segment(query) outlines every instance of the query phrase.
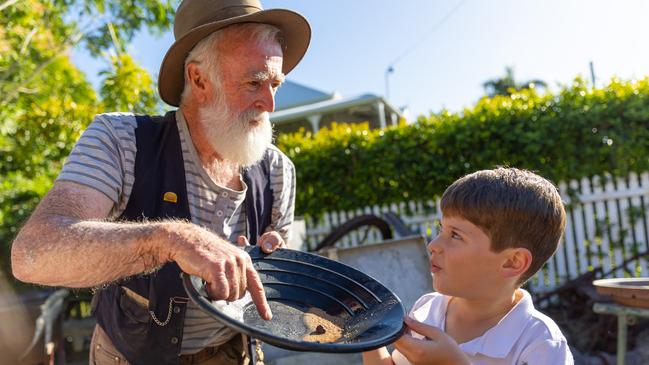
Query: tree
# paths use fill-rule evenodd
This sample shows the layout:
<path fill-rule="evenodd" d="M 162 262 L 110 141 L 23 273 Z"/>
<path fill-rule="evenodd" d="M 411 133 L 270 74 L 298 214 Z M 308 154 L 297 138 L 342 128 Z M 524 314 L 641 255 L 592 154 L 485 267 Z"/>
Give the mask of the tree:
<path fill-rule="evenodd" d="M 518 83 L 514 77 L 514 72 L 512 67 L 505 67 L 505 76 L 487 81 L 482 84 L 488 97 L 492 97 L 498 95 L 502 95 L 507 96 L 524 89 L 547 88 L 547 84 L 544 81 L 536 79 Z"/>
<path fill-rule="evenodd" d="M 161 32 L 170 26 L 173 13 L 171 3 L 146 0 L 80 0 L 5 0 L 0 7 L 0 122 L 0 267 L 7 273 L 9 269 L 9 250 L 13 237 L 40 199 L 49 189 L 65 158 L 82 131 L 96 113 L 104 111 L 120 110 L 144 113 L 157 111 L 158 107 L 154 84 L 149 74 L 124 52 L 122 45 L 131 41 L 137 31 L 144 27 L 154 32 Z M 68 53 L 74 47 L 85 47 L 94 57 L 106 57 L 108 66 L 102 73 L 104 79 L 98 96 L 83 73 L 72 64 Z"/>

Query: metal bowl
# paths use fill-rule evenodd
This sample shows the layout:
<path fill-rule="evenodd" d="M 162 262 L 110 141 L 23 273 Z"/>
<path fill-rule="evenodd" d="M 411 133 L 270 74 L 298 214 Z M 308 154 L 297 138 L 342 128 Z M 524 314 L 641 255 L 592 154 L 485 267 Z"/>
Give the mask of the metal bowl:
<path fill-rule="evenodd" d="M 593 284 L 599 294 L 609 296 L 616 302 L 623 305 L 634 307 L 649 308 L 649 278 L 615 278 L 613 279 L 603 279 L 593 281 Z"/>
<path fill-rule="evenodd" d="M 273 316 L 273 320 L 265 321 L 260 317 L 248 294 L 236 302 L 210 301 L 205 295 L 203 284 L 199 278 L 183 274 L 183 284 L 192 301 L 216 319 L 233 329 L 278 347 L 296 351 L 305 351 L 343 353 L 361 352 L 385 346 L 400 337 L 404 330 L 403 318 L 405 311 L 400 299 L 392 292 L 373 278 L 347 265 L 316 255 L 288 249 L 279 249 L 270 254 L 265 253 L 254 245 L 246 248 L 261 279 Z M 318 328 L 315 323 L 325 324 Z"/>

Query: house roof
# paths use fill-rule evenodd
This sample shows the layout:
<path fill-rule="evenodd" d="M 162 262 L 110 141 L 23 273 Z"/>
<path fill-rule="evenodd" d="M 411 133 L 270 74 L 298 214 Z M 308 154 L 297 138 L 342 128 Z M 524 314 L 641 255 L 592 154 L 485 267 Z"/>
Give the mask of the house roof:
<path fill-rule="evenodd" d="M 396 108 L 379 96 L 371 94 L 366 94 L 354 97 L 331 99 L 317 102 L 306 105 L 302 105 L 276 111 L 270 114 L 270 119 L 275 123 L 280 123 L 286 121 L 304 118 L 314 114 L 322 114 L 352 108 L 357 106 L 373 104 L 379 101 L 383 102 L 386 108 L 386 113 L 396 113 L 399 117 L 403 116 L 400 110 Z"/>
<path fill-rule="evenodd" d="M 304 105 L 311 104 L 326 100 L 332 99 L 336 97 L 335 93 L 329 94 L 325 92 L 303 85 L 287 80 L 286 80 L 278 90 L 275 96 L 275 108 L 277 111 Z"/>

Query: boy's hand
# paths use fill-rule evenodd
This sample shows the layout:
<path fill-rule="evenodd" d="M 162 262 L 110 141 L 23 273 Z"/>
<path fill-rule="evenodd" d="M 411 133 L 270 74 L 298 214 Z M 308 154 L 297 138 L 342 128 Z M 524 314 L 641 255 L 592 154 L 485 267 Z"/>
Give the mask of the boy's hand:
<path fill-rule="evenodd" d="M 461 351 L 454 339 L 453 339 L 438 328 L 424 324 L 406 316 L 404 319 L 405 324 L 413 331 L 426 337 L 423 339 L 418 339 L 407 333 L 394 343 L 395 347 L 409 360 L 412 365 L 470 365 L 470 361 L 466 354 Z"/>

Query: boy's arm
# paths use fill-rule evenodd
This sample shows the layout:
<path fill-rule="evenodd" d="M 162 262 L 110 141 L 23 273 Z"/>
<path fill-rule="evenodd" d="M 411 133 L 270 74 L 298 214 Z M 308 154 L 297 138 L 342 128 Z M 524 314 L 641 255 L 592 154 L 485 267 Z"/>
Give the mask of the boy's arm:
<path fill-rule="evenodd" d="M 367 352 L 363 352 L 363 365 L 394 365 L 391 356 L 386 347 L 381 347 L 381 348 Z"/>
<path fill-rule="evenodd" d="M 403 320 L 411 330 L 426 337 L 423 339 L 415 338 L 407 333 L 395 342 L 395 347 L 413 365 L 471 365 L 470 359 L 459 347 L 453 339 L 438 328 L 423 323 L 406 316 Z"/>

